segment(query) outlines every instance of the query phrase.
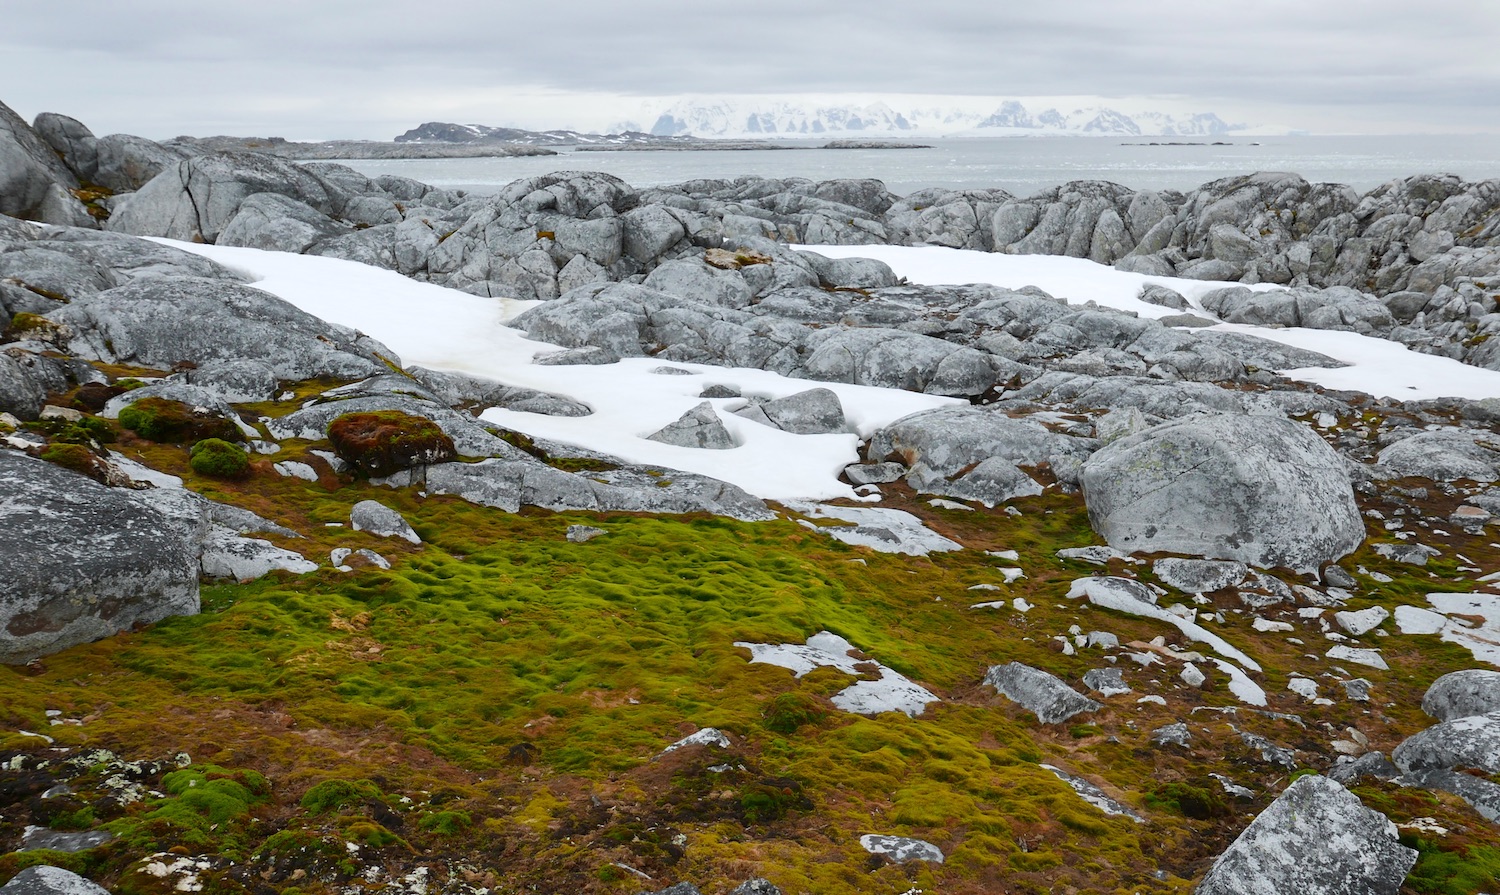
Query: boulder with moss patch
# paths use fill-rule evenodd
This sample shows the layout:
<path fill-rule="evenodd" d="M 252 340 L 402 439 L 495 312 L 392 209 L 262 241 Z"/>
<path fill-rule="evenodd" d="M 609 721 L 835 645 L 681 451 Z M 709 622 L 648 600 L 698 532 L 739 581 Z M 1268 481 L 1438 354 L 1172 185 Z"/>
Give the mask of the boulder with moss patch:
<path fill-rule="evenodd" d="M 349 413 L 336 417 L 328 426 L 328 437 L 339 457 L 355 468 L 369 475 L 386 476 L 399 470 L 439 463 L 455 459 L 458 455 L 452 439 L 429 419 L 393 410 Z"/>

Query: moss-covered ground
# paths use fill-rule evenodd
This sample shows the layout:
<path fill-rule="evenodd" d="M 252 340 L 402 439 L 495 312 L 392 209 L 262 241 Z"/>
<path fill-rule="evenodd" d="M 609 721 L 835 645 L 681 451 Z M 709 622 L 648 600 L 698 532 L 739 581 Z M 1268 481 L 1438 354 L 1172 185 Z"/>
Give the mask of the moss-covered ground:
<path fill-rule="evenodd" d="M 75 867 L 123 893 L 160 891 L 167 884 L 140 869 L 149 854 L 223 858 L 201 876 L 205 892 L 329 891 L 376 867 L 429 868 L 436 882 L 501 892 L 637 892 L 688 880 L 713 893 L 759 874 L 791 893 L 1182 893 L 1291 776 L 1241 741 L 1243 730 L 1296 750 L 1303 768 L 1327 768 L 1331 742 L 1353 727 L 1384 751 L 1431 722 L 1419 710 L 1422 692 L 1440 673 L 1477 664 L 1466 651 L 1431 637 L 1365 637 L 1383 649 L 1391 670 L 1348 669 L 1374 683 L 1371 703 L 1344 700 L 1317 621 L 1297 619 L 1294 634 L 1257 634 L 1237 602 L 1220 594 L 1215 630 L 1260 661 L 1273 715 L 1243 707 L 1213 671 L 1204 691 L 1179 684 L 1177 663 L 1146 667 L 1118 658 L 1132 694 L 1103 699 L 1105 710 L 1051 727 L 978 683 L 989 665 L 1021 660 L 1073 681 L 1107 662 L 1103 649 L 1062 649 L 1071 626 L 1190 649 L 1170 627 L 1064 599 L 1069 581 L 1102 569 L 1056 558 L 1056 549 L 1094 543 L 1081 498 L 1056 491 L 1012 503 L 1019 512 L 938 510 L 896 486 L 888 499 L 972 549 L 917 559 L 844 546 L 791 520 L 746 524 L 717 518 L 503 512 L 325 473 L 317 483 L 276 476 L 268 464 L 326 446 L 287 442 L 280 455 L 253 458 L 250 477 L 226 482 L 193 474 L 184 448 L 124 436 L 116 449 L 184 478 L 209 497 L 251 508 L 307 536 L 275 540 L 325 564 L 318 573 L 204 587 L 204 611 L 0 671 L 0 759 L 50 754 L 28 730 L 55 737 L 57 748 L 107 748 L 128 759 L 166 759 L 185 751 L 193 764 L 152 779 L 153 796 L 122 808 L 75 798 L 62 811 L 16 795 L 0 808 L 0 841 L 13 841 L 23 823 L 114 831 L 114 843 L 75 856 L 39 851 L 0 856 L 0 882 L 39 859 Z M 1355 791 L 1400 824 L 1427 817 L 1447 833 L 1405 833 L 1423 853 L 1410 892 L 1484 892 L 1500 862 L 1500 830 L 1454 799 L 1373 783 Z M 942 697 L 920 717 L 847 715 L 828 700 L 852 679 L 828 668 L 803 676 L 749 659 L 733 642 L 799 642 L 827 629 Z M 1461 552 L 1486 572 L 1500 568 L 1500 546 L 1457 532 L 1426 570 L 1398 565 L 1364 548 L 1343 564 L 1391 575 L 1385 585 L 1365 576 L 1352 607 L 1423 603 L 1427 590 L 1470 590 L 1451 553 Z M 354 502 L 374 497 L 406 515 L 425 543 L 384 540 L 342 526 Z M 865 832 L 921 837 L 944 850 L 945 863 L 894 865 L 860 849 Z M 1087 778 L 1146 818 L 1142 824 L 1093 809 L 1041 763 Z M 326 551 L 338 546 L 378 550 L 392 569 L 330 570 Z M 1313 677 L 1336 704 L 1318 707 L 1285 689 L 1293 671 Z M 733 746 L 661 750 L 703 726 L 724 730 Z M 1152 745 L 1150 731 L 1179 720 L 1191 727 L 1190 747 Z M 565 540 L 567 526 L 583 523 L 609 532 L 584 544 Z M 1019 597 L 1033 609 L 971 609 L 971 603 Z M 1212 773 L 1255 791 L 1250 801 L 1228 795 Z M 998 569 L 1015 564 L 1028 576 L 1006 586 Z M 1018 564 L 984 553 L 1015 548 Z M 1150 564 L 1128 568 L 1148 581 Z"/>

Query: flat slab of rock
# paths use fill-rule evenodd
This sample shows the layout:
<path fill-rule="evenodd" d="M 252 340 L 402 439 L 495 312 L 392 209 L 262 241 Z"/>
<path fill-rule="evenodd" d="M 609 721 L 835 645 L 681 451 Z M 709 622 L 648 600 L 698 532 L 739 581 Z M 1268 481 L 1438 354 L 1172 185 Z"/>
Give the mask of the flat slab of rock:
<path fill-rule="evenodd" d="M 1364 807 L 1360 800 L 1334 781 L 1316 774 L 1299 777 L 1264 811 L 1241 834 L 1215 862 L 1196 891 L 1196 895 L 1351 895 L 1397 895 L 1419 853 L 1400 844 L 1393 824 L 1380 813 Z"/>
<path fill-rule="evenodd" d="M 1364 528 L 1342 458 L 1306 426 L 1281 417 L 1220 414 L 1175 420 L 1115 442 L 1095 453 L 1085 464 L 1082 481 L 1091 524 L 1114 548 L 1135 551 L 1166 551 L 1242 562 L 1263 567 L 1284 566 L 1306 573 L 1349 554 L 1364 541 Z"/>
<path fill-rule="evenodd" d="M 1204 594 L 1233 587 L 1244 580 L 1250 570 L 1242 563 L 1224 560 L 1202 560 L 1178 558 L 1162 558 L 1153 564 L 1152 571 L 1162 583 L 1188 594 Z"/>
<path fill-rule="evenodd" d="M 783 501 L 787 508 L 814 519 L 824 518 L 841 520 L 852 525 L 819 526 L 804 521 L 804 525 L 850 545 L 868 547 L 879 552 L 921 556 L 934 552 L 962 551 L 962 545 L 938 534 L 925 526 L 919 518 L 903 511 L 876 507 L 849 507 L 798 501 Z"/>
<path fill-rule="evenodd" d="M 751 653 L 751 662 L 770 664 L 789 669 L 799 678 L 818 667 L 831 667 L 850 675 L 860 676 L 872 670 L 880 676 L 877 680 L 862 679 L 834 695 L 831 701 L 841 709 L 852 713 L 872 715 L 892 711 L 899 711 L 914 717 L 924 711 L 927 704 L 939 701 L 937 696 L 894 670 L 871 661 L 855 659 L 850 654 L 855 648 L 848 640 L 823 630 L 809 638 L 805 644 L 764 644 L 735 641 L 734 646 L 748 649 Z"/>
<path fill-rule="evenodd" d="M 1057 767 L 1045 763 L 1040 766 L 1050 771 L 1061 780 L 1066 783 L 1085 801 L 1106 814 L 1127 817 L 1138 823 L 1145 823 L 1144 819 L 1134 810 L 1114 799 L 1097 786 L 1086 780 L 1069 774 Z"/>
<path fill-rule="evenodd" d="M 938 847 L 923 840 L 905 837 L 874 834 L 867 834 L 860 837 L 860 845 L 871 854 L 886 856 L 895 863 L 902 864 L 914 861 L 924 861 L 934 863 L 943 863 L 944 855 Z"/>
<path fill-rule="evenodd" d="M 133 498 L 134 492 L 111 489 L 81 475 L 10 450 L 0 452 L 0 549 L 0 662 L 19 663 L 175 615 L 196 614 L 199 610 L 198 549 L 158 511 Z"/>
<path fill-rule="evenodd" d="M 994 688 L 1001 694 L 1036 714 L 1040 722 L 1046 724 L 1060 723 L 1078 714 L 1102 709 L 1102 705 L 1075 691 L 1054 675 L 1018 662 L 1012 662 L 1005 665 L 990 667 L 982 682 Z"/>
<path fill-rule="evenodd" d="M 1482 669 L 1470 669 L 1448 673 L 1437 679 L 1428 689 L 1422 701 L 1422 710 L 1430 716 L 1443 721 L 1500 711 L 1500 672 Z"/>

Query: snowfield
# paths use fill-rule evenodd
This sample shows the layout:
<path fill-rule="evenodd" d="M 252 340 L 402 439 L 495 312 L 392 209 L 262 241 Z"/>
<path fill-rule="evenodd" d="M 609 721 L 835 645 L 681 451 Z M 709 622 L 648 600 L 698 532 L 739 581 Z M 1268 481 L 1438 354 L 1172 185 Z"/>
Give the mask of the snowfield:
<path fill-rule="evenodd" d="M 857 444 L 876 430 L 908 414 L 962 401 L 899 390 L 792 379 L 761 370 L 667 363 L 648 358 L 631 358 L 612 365 L 553 366 L 532 364 L 532 358 L 561 348 L 529 339 L 504 324 L 535 303 L 481 297 L 409 279 L 397 273 L 339 259 L 162 240 L 156 241 L 202 255 L 247 275 L 253 284 L 316 316 L 363 331 L 391 348 L 405 362 L 565 395 L 593 408 L 591 416 L 567 418 L 491 408 L 481 418 L 526 434 L 611 454 L 631 463 L 664 466 L 722 479 L 766 500 L 855 498 L 852 488 L 837 479 L 844 466 L 857 460 Z M 809 246 L 827 257 L 877 257 L 911 282 L 931 285 L 985 283 L 1012 288 L 1035 285 L 1076 305 L 1091 302 L 1156 318 L 1176 312 L 1137 299 L 1143 285 L 1156 282 L 1179 291 L 1204 317 L 1198 299 L 1224 283 L 1136 275 L 1080 259 L 1046 256 L 1017 256 L 940 248 Z M 1344 332 L 1221 324 L 1216 329 L 1247 333 L 1326 354 L 1351 364 L 1345 368 L 1292 370 L 1285 374 L 1299 380 L 1405 400 L 1446 396 L 1473 398 L 1500 396 L 1500 373 L 1410 351 L 1396 343 Z M 742 398 L 711 401 L 738 446 L 720 451 L 683 448 L 645 439 L 701 402 L 702 388 L 713 383 L 735 386 L 745 395 L 778 398 L 820 386 L 837 392 L 852 430 L 848 434 L 795 435 L 744 420 L 730 412 L 745 403 Z"/>

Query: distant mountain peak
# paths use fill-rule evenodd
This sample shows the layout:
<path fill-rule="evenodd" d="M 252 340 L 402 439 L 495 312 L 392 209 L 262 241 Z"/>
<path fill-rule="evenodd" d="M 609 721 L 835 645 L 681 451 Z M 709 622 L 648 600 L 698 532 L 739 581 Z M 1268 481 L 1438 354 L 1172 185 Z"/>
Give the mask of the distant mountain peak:
<path fill-rule="evenodd" d="M 934 106 L 899 108 L 891 102 L 837 103 L 777 99 L 717 97 L 679 100 L 658 112 L 649 132 L 661 136 L 693 136 L 702 138 L 791 137 L 836 134 L 923 136 L 992 132 L 1110 134 L 1126 136 L 1220 135 L 1234 129 L 1211 111 L 1178 115 L 1157 111 L 1131 114 L 1107 107 L 1077 108 L 1066 115 L 1053 108 L 1034 114 L 1016 99 L 1003 100 L 989 115 L 955 107 Z"/>

